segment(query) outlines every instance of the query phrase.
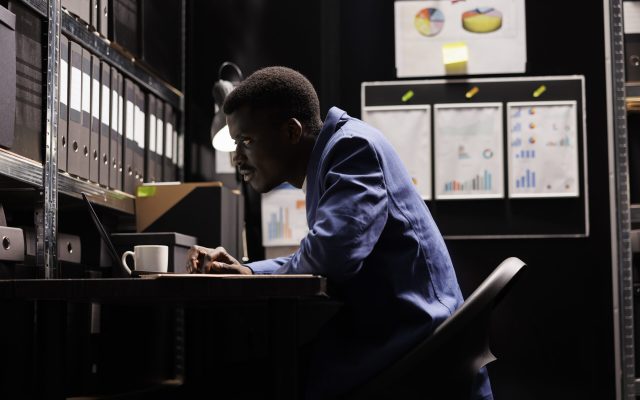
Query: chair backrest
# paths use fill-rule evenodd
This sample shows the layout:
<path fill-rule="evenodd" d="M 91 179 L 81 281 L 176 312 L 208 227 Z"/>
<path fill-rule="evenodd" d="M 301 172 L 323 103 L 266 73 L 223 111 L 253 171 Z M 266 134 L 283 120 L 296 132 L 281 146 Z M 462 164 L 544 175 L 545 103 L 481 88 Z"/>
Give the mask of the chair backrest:
<path fill-rule="evenodd" d="M 491 312 L 506 294 L 526 263 L 513 256 L 503 261 L 481 284 L 450 317 L 446 320 L 427 338 L 421 342 L 395 363 L 350 395 L 348 399 L 444 399 L 448 400 L 461 399 L 469 399 L 473 382 L 480 368 L 495 359 L 489 349 L 489 332 Z"/>

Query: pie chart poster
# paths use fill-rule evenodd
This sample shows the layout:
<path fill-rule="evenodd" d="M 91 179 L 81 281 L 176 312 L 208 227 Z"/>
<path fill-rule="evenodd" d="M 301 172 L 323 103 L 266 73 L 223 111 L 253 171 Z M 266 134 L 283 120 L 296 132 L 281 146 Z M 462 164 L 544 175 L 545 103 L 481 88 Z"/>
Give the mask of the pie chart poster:
<path fill-rule="evenodd" d="M 524 0 L 468 0 L 459 2 L 443 1 L 398 1 L 394 2 L 395 34 L 395 52 L 397 77 L 422 77 L 447 75 L 443 54 L 449 44 L 462 44 L 467 50 L 461 57 L 466 59 L 465 73 L 471 75 L 509 73 L 524 73 L 526 66 L 526 44 L 525 5 Z"/>

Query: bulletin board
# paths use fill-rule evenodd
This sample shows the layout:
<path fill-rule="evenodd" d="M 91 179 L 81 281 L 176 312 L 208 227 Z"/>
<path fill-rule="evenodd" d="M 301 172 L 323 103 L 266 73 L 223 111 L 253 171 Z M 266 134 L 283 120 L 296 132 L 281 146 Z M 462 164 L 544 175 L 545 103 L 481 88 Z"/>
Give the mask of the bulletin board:
<path fill-rule="evenodd" d="M 389 138 L 412 174 L 421 177 L 419 190 L 444 236 L 450 239 L 481 238 L 568 237 L 584 237 L 589 235 L 587 188 L 585 105 L 585 82 L 583 76 L 547 76 L 543 77 L 362 82 L 362 119 L 379 129 Z M 415 119 L 415 110 L 428 110 Z"/>

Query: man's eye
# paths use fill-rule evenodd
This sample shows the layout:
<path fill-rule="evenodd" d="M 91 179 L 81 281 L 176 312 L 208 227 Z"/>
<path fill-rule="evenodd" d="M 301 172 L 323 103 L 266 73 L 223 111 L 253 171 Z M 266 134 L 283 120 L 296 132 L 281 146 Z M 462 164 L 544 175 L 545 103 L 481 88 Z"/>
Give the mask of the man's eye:
<path fill-rule="evenodd" d="M 246 138 L 242 140 L 242 144 L 245 146 L 247 146 L 251 144 L 252 144 L 253 140 L 249 138 Z"/>

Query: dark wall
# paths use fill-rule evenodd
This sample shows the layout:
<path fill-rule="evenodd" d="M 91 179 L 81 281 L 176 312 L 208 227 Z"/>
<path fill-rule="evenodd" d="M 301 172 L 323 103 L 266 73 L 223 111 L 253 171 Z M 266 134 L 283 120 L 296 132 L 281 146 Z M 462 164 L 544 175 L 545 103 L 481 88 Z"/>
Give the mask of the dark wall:
<path fill-rule="evenodd" d="M 493 349 L 499 360 L 489 366 L 496 399 L 605 399 L 615 397 L 614 378 L 611 264 L 604 56 L 604 41 L 602 1 L 586 0 L 580 3 L 583 11 L 578 19 L 572 2 L 555 2 L 551 13 L 546 2 L 526 1 L 527 24 L 527 76 L 580 74 L 586 77 L 588 188 L 590 234 L 588 238 L 560 239 L 459 240 L 447 242 L 465 297 L 507 256 L 518 256 L 528 264 L 528 271 L 497 311 L 493 335 Z M 209 132 L 213 106 L 210 91 L 222 61 L 236 62 L 246 75 L 263 66 L 279 64 L 297 69 L 308 76 L 319 92 L 323 113 L 335 104 L 355 116 L 360 117 L 360 84 L 364 81 L 395 80 L 393 1 L 352 0 L 278 1 L 225 0 L 212 2 L 191 2 L 188 74 L 187 132 L 192 141 L 189 179 L 213 179 Z M 259 202 L 254 198 L 249 204 L 253 224 L 259 224 Z"/>

